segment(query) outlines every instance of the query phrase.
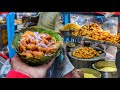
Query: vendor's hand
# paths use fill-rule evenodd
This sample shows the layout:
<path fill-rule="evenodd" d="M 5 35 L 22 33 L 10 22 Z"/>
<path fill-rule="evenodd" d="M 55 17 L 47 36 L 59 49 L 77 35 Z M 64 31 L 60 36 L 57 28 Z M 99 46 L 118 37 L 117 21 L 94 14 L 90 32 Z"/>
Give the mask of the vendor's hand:
<path fill-rule="evenodd" d="M 84 78 L 84 76 L 83 72 L 78 69 L 75 69 L 73 70 L 69 73 L 64 76 L 64 78 Z"/>
<path fill-rule="evenodd" d="M 78 69 L 74 69 L 72 72 L 73 76 L 73 78 L 84 78 L 84 75 L 82 71 Z"/>
<path fill-rule="evenodd" d="M 28 22 L 32 21 L 31 20 L 30 17 L 23 17 L 22 20 L 23 23 Z"/>
<path fill-rule="evenodd" d="M 20 59 L 16 54 L 11 60 L 11 65 L 13 70 L 16 70 L 21 72 L 25 74 L 30 76 L 32 78 L 44 78 L 48 69 L 50 68 L 55 58 L 50 62 L 47 64 L 45 64 L 40 66 L 32 67 L 26 64 L 21 60 Z"/>

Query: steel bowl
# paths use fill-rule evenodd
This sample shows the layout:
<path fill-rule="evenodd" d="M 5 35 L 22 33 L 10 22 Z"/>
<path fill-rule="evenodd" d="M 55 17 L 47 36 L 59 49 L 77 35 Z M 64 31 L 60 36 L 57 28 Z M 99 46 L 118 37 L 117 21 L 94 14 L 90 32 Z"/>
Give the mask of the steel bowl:
<path fill-rule="evenodd" d="M 108 71 L 102 71 L 99 69 L 106 67 L 112 67 L 116 68 L 115 61 L 111 60 L 107 60 L 109 61 L 99 61 L 93 64 L 92 67 L 98 71 L 101 72 L 102 76 L 102 78 L 117 78 L 118 76 L 117 71 L 110 71 L 112 72 Z"/>
<path fill-rule="evenodd" d="M 78 48 L 74 48 L 71 52 L 68 52 L 68 56 L 70 60 L 74 67 L 78 69 L 81 68 L 92 68 L 92 64 L 99 60 L 102 60 L 106 55 L 106 53 L 102 50 L 98 48 L 94 48 L 97 49 L 95 50 L 102 51 L 102 53 L 99 57 L 95 57 L 90 59 L 80 59 L 72 56 L 72 52 L 76 49 Z"/>

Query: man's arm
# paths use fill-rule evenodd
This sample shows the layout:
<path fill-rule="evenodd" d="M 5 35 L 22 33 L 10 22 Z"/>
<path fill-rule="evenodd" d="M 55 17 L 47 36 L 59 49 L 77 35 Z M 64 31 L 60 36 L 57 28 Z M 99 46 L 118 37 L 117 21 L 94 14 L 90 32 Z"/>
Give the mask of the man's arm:
<path fill-rule="evenodd" d="M 57 13 L 55 20 L 55 31 L 59 33 L 59 29 L 63 26 L 62 22 L 63 24 L 62 18 L 60 14 L 60 13 L 61 12 Z"/>

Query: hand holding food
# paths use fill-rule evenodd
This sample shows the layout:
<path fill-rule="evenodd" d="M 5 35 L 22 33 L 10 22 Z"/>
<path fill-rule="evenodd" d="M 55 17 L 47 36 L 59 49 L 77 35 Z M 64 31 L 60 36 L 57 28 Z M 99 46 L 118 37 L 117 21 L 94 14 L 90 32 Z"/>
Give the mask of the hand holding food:
<path fill-rule="evenodd" d="M 52 64 L 55 59 L 54 57 L 49 63 L 39 66 L 33 67 L 26 64 L 21 60 L 20 59 L 18 55 L 15 55 L 11 60 L 11 66 L 12 70 L 15 70 L 27 75 L 31 77 L 32 78 L 45 78 L 46 73 L 49 68 L 50 68 Z"/>
<path fill-rule="evenodd" d="M 34 66 L 42 65 L 43 64 L 47 63 L 53 58 L 59 55 L 63 40 L 61 36 L 52 30 L 50 30 L 42 28 L 24 28 L 26 29 L 21 29 L 21 31 L 15 34 L 15 36 L 13 40 L 13 44 L 12 42 L 13 47 L 22 60 L 29 65 Z"/>

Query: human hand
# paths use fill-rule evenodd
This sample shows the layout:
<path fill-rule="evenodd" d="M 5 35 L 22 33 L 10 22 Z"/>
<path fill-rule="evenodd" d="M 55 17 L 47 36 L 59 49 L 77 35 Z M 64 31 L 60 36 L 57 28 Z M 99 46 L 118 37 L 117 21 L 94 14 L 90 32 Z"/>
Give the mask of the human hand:
<path fill-rule="evenodd" d="M 23 23 L 28 22 L 32 21 L 31 20 L 30 17 L 22 17 L 22 21 Z"/>
<path fill-rule="evenodd" d="M 12 70 L 20 71 L 21 72 L 31 77 L 32 78 L 44 78 L 48 69 L 50 68 L 52 64 L 55 59 L 55 58 L 52 60 L 50 60 L 52 61 L 47 64 L 46 64 L 39 66 L 33 67 L 28 65 L 21 60 L 20 59 L 18 56 L 19 55 L 15 55 L 11 60 L 11 64 Z"/>
<path fill-rule="evenodd" d="M 73 78 L 84 78 L 84 75 L 82 71 L 78 69 L 74 69 L 72 72 L 73 76 Z"/>

